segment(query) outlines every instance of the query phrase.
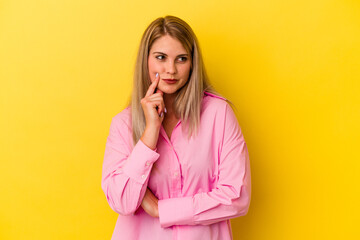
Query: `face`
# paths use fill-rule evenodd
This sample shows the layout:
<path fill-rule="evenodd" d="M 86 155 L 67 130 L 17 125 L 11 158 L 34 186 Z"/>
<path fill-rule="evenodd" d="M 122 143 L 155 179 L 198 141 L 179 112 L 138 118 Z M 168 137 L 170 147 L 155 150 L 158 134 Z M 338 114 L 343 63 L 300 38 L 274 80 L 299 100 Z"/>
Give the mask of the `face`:
<path fill-rule="evenodd" d="M 182 87 L 187 83 L 189 76 L 191 64 L 191 59 L 189 55 L 185 49 L 182 45 L 180 41 L 168 35 L 165 35 L 155 41 L 152 46 L 149 53 L 148 62 L 148 68 L 151 81 L 152 83 L 155 79 L 156 72 L 160 74 L 160 80 L 157 87 L 159 89 L 165 94 L 171 94 L 175 93 Z"/>

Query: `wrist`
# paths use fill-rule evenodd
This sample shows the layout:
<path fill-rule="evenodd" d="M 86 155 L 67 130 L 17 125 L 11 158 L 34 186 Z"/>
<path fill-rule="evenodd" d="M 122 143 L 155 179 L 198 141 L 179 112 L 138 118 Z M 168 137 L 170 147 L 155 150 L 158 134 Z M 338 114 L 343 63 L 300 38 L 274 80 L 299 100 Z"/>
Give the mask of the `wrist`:
<path fill-rule="evenodd" d="M 159 129 L 153 128 L 146 128 L 142 135 L 140 139 L 146 146 L 153 150 L 157 149 L 156 148 L 157 142 L 158 141 Z"/>

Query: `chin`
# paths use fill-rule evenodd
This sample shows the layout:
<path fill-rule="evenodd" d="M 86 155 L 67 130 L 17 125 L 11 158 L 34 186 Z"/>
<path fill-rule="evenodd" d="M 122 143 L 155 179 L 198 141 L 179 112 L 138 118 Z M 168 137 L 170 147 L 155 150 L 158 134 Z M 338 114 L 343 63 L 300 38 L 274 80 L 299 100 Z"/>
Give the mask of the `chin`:
<path fill-rule="evenodd" d="M 171 94 L 176 93 L 179 89 L 178 87 L 172 86 L 162 86 L 160 87 L 159 85 L 159 89 L 165 94 Z"/>
<path fill-rule="evenodd" d="M 177 92 L 177 89 L 174 90 L 165 88 L 166 89 L 159 89 L 165 94 L 172 94 Z"/>

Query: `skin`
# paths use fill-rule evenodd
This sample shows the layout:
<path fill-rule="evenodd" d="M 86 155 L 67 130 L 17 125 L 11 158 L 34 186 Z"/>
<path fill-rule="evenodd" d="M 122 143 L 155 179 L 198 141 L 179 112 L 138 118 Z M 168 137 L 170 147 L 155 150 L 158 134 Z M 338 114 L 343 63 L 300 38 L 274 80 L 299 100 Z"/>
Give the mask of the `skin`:
<path fill-rule="evenodd" d="M 168 35 L 165 35 L 154 42 L 150 50 L 148 59 L 149 75 L 152 83 L 155 79 L 156 72 L 160 74 L 160 81 L 157 87 L 159 89 L 164 93 L 164 99 L 166 106 L 170 108 L 172 104 L 166 104 L 172 102 L 171 100 L 175 99 L 177 92 L 181 87 L 185 85 L 188 80 L 190 71 L 191 61 L 190 57 L 185 49 L 181 43 L 176 39 Z M 172 79 L 174 78 L 180 80 L 174 84 L 168 84 L 162 79 Z"/>
<path fill-rule="evenodd" d="M 145 96 L 141 101 L 142 108 L 144 112 L 146 123 L 145 130 L 141 138 L 142 142 L 155 151 L 161 126 L 162 124 L 169 137 L 178 120 L 174 113 L 172 104 L 180 88 L 186 84 L 189 78 L 191 63 L 190 57 L 186 50 L 183 46 L 180 41 L 168 35 L 164 35 L 155 41 L 150 49 L 148 61 L 149 75 L 152 83 L 149 88 Z M 158 206 L 158 200 L 154 194 L 147 188 L 146 192 L 142 201 L 141 205 L 148 214 L 153 217 L 159 217 Z M 178 81 L 172 85 L 167 83 L 162 79 L 177 79 Z M 158 76 L 156 77 L 157 72 Z"/>

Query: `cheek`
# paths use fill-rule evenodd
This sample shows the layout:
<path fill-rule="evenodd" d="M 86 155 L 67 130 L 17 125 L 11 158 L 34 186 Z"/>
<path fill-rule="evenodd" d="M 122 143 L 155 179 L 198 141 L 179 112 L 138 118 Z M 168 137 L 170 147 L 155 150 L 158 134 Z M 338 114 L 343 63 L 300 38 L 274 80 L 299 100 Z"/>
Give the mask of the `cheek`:
<path fill-rule="evenodd" d="M 148 60 L 148 64 L 149 74 L 151 82 L 153 82 L 155 80 L 155 76 L 156 72 L 158 72 L 156 67 L 156 63 L 150 58 Z"/>
<path fill-rule="evenodd" d="M 160 72 L 160 64 L 155 61 L 154 59 L 150 58 L 148 60 L 148 65 L 149 73 L 152 74 L 157 73 L 155 72 Z"/>
<path fill-rule="evenodd" d="M 181 71 L 183 76 L 188 76 L 190 72 L 190 64 L 185 64 L 181 66 Z"/>

